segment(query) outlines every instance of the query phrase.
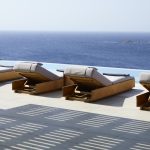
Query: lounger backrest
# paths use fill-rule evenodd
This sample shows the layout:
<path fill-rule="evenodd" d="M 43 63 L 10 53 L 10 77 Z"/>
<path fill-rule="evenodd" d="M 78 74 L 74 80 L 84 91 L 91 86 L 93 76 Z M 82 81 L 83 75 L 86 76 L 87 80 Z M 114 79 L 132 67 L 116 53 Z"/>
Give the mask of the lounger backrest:
<path fill-rule="evenodd" d="M 96 68 L 92 67 L 80 66 L 75 66 L 71 67 L 67 67 L 64 71 L 64 75 L 68 77 L 72 80 L 74 81 L 74 83 L 79 85 L 80 86 L 85 86 L 90 88 L 93 89 L 100 87 L 108 86 L 112 84 L 112 82 L 104 76 L 98 72 Z"/>
<path fill-rule="evenodd" d="M 141 73 L 140 77 L 140 81 L 139 81 L 146 89 L 150 91 L 150 73 Z"/>
<path fill-rule="evenodd" d="M 22 62 L 17 64 L 16 64 L 13 69 L 21 75 L 31 80 L 39 82 L 46 81 L 55 80 L 59 79 L 59 77 L 51 72 L 47 70 L 41 66 L 43 64 L 38 63 Z"/>
<path fill-rule="evenodd" d="M 149 83 L 150 85 L 150 73 L 141 73 L 140 78 L 140 83 Z"/>

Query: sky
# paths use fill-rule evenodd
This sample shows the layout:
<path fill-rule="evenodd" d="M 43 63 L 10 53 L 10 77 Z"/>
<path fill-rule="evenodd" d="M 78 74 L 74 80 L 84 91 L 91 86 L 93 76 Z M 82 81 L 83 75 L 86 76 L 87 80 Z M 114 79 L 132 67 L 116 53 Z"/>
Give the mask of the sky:
<path fill-rule="evenodd" d="M 150 32 L 150 0 L 0 0 L 0 31 L 11 30 L 44 31 L 79 31 L 83 32 L 87 31 L 92 32 Z"/>

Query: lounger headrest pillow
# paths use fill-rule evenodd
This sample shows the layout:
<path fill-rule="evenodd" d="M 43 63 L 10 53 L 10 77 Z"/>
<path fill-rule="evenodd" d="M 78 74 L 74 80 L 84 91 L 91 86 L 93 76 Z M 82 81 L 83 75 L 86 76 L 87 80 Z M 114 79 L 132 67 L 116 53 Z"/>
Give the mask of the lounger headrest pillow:
<path fill-rule="evenodd" d="M 79 76 L 86 77 L 92 77 L 94 71 L 98 70 L 97 69 L 93 67 L 79 66 L 70 66 L 72 67 L 68 67 L 64 70 L 64 74 L 67 75 Z"/>
<path fill-rule="evenodd" d="M 36 69 L 37 67 L 43 65 L 41 63 L 31 62 L 23 62 L 16 64 L 13 68 L 13 70 L 17 71 L 26 72 L 32 72 L 36 71 Z"/>
<path fill-rule="evenodd" d="M 150 73 L 141 73 L 140 78 L 140 82 L 143 83 L 150 83 Z"/>

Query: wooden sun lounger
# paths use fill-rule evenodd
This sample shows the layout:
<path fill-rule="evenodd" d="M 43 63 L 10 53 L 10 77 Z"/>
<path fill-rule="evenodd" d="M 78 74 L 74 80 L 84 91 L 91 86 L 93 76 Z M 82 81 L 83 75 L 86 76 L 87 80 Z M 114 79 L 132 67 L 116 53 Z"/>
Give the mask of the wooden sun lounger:
<path fill-rule="evenodd" d="M 137 101 L 137 107 L 140 107 L 141 110 L 150 110 L 150 73 L 142 73 L 140 77 L 140 84 L 149 91 L 145 93 L 143 93 L 141 94 L 136 97 Z"/>
<path fill-rule="evenodd" d="M 78 100 L 88 102 L 93 102 L 101 99 L 104 98 L 132 89 L 135 85 L 135 81 L 133 77 L 127 76 L 109 76 L 111 75 L 105 76 L 103 75 L 98 72 L 96 68 L 87 67 L 81 66 L 83 67 L 76 67 L 66 68 L 66 70 L 64 72 L 64 79 L 65 85 L 63 88 L 63 96 L 70 100 Z"/>
<path fill-rule="evenodd" d="M 14 81 L 13 83 L 12 81 L 12 89 L 16 92 L 26 93 L 33 94 L 37 94 L 49 92 L 61 89 L 63 85 L 63 78 L 56 75 L 42 67 L 41 64 L 37 63 L 26 62 L 24 63 L 20 63 L 15 65 L 14 67 L 14 71 L 20 74 L 24 79 Z"/>
<path fill-rule="evenodd" d="M 15 71 L 11 68 L 4 67 L 0 67 L 0 82 L 9 81 L 10 80 L 14 80 L 20 78 L 22 77 L 18 74 L 19 73 L 13 72 Z"/>

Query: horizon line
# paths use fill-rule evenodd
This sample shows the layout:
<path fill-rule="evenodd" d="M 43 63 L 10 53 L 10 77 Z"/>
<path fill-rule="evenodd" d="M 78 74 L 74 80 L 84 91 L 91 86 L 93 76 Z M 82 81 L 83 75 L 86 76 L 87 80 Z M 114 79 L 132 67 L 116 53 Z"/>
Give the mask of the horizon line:
<path fill-rule="evenodd" d="M 63 30 L 65 31 L 61 30 L 54 30 L 56 31 L 52 30 L 0 30 L 0 32 L 43 32 L 58 33 L 150 33 L 150 31 L 87 31 L 89 30 L 85 31 L 78 31 L 80 30 L 76 31 Z"/>

